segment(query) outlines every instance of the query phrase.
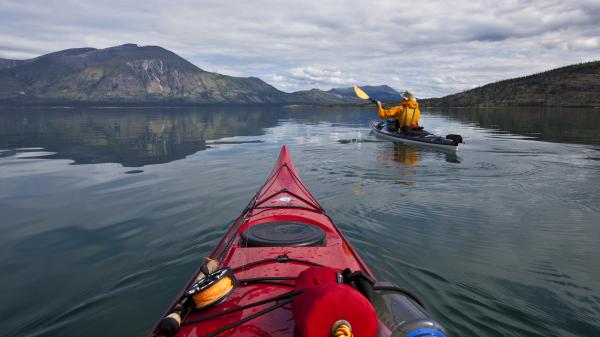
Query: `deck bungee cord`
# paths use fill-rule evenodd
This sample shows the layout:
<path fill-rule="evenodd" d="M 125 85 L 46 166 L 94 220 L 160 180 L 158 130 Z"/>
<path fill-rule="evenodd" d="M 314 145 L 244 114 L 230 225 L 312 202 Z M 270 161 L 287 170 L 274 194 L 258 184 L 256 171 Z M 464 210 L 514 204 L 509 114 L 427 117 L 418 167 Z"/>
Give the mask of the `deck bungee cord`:
<path fill-rule="evenodd" d="M 321 264 L 311 261 L 301 259 L 291 258 L 285 254 L 278 256 L 274 258 L 270 258 L 254 261 L 232 269 L 235 272 L 253 267 L 261 264 L 274 262 L 281 263 L 285 263 L 292 262 L 314 266 L 322 266 Z"/>
<path fill-rule="evenodd" d="M 287 300 L 296 296 L 302 293 L 302 291 L 290 291 L 274 297 L 259 301 L 248 304 L 238 307 L 222 311 L 202 318 L 186 321 L 181 325 L 189 325 L 199 323 L 238 311 L 240 311 L 268 303 L 275 302 L 283 300 Z"/>
<path fill-rule="evenodd" d="M 187 312 L 199 312 L 222 300 L 231 293 L 236 286 L 245 286 L 259 283 L 293 288 L 295 284 L 280 281 L 295 281 L 298 277 L 289 276 L 273 277 L 263 277 L 244 279 L 238 279 L 234 276 L 235 272 L 267 263 L 287 263 L 292 262 L 317 267 L 324 267 L 319 264 L 308 260 L 292 258 L 286 255 L 281 255 L 277 257 L 250 262 L 235 268 L 225 268 L 205 276 L 201 281 L 195 284 L 186 292 L 185 299 L 191 298 L 193 301 L 186 301 L 187 304 L 192 303 L 191 307 L 187 308 Z M 205 335 L 204 337 L 214 336 L 263 315 L 292 302 L 293 298 L 303 293 L 303 291 L 294 290 L 276 296 L 234 308 L 221 311 L 201 318 L 184 321 L 179 320 L 179 326 L 175 328 L 171 326 L 165 331 L 158 330 L 156 335 L 161 332 L 167 336 L 175 335 L 180 326 L 191 325 L 217 318 L 235 312 L 274 302 L 279 302 L 244 318 L 234 323 L 224 326 L 219 329 Z M 422 303 L 415 295 L 404 289 L 394 286 L 377 286 L 369 276 L 360 271 L 352 272 L 347 268 L 336 274 L 336 282 L 350 285 L 357 290 L 369 300 L 373 297 L 372 291 L 391 291 L 400 293 L 410 298 L 416 303 L 423 307 Z M 338 320 L 332 327 L 332 337 L 353 337 L 350 324 L 344 320 Z"/>
<path fill-rule="evenodd" d="M 279 308 L 292 302 L 292 299 L 286 300 L 266 308 L 253 314 L 247 316 L 233 323 L 228 324 L 214 331 L 213 331 L 201 336 L 204 337 L 212 337 L 243 324 L 258 317 L 266 314 L 274 310 Z"/>

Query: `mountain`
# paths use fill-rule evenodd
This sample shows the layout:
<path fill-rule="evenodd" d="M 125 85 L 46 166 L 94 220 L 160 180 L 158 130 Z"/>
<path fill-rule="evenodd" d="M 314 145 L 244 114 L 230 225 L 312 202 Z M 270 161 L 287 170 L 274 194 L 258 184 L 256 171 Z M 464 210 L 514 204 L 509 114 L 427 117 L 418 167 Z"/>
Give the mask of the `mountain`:
<path fill-rule="evenodd" d="M 17 65 L 23 61 L 17 60 L 6 59 L 0 58 L 0 70 L 3 69 L 11 68 Z"/>
<path fill-rule="evenodd" d="M 132 43 L 104 49 L 86 48 L 70 49 L 44 55 L 33 59 L 20 61 L 0 59 L 0 101 L 26 102 L 163 102 L 202 103 L 270 103 L 283 101 L 285 94 L 259 79 L 252 77 L 247 78 L 233 77 L 205 71 L 166 49 L 155 46 L 140 47 Z"/>
<path fill-rule="evenodd" d="M 9 104 L 60 104 L 64 103 L 101 104 L 169 104 L 260 103 L 288 103 L 313 104 L 317 103 L 337 104 L 356 103 L 357 99 L 331 91 L 328 92 L 316 89 L 291 93 L 282 92 L 258 78 L 252 77 L 233 77 L 205 71 L 172 52 L 157 46 L 139 46 L 132 43 L 104 49 L 86 48 L 67 49 L 27 60 L 0 59 L 0 103 Z"/>
<path fill-rule="evenodd" d="M 382 85 L 378 86 L 361 86 L 360 88 L 362 89 L 371 97 L 378 100 L 385 101 L 403 100 L 400 93 L 387 85 Z M 349 97 L 356 98 L 353 87 L 347 87 L 345 88 L 335 88 L 330 90 L 329 92 L 338 94 L 344 96 Z"/>
<path fill-rule="evenodd" d="M 329 91 L 325 91 L 317 89 L 309 89 L 311 90 L 306 90 L 294 92 L 287 95 L 286 102 L 290 103 L 305 104 L 340 104 L 359 103 L 363 103 L 364 101 L 359 100 L 355 95 L 351 96 L 342 95 L 331 90 Z"/>
<path fill-rule="evenodd" d="M 422 104 L 432 106 L 458 107 L 463 106 L 588 106 L 600 106 L 600 61 L 594 61 L 559 68 L 519 78 L 505 80 L 489 84 L 470 90 L 440 98 L 421 100 Z"/>

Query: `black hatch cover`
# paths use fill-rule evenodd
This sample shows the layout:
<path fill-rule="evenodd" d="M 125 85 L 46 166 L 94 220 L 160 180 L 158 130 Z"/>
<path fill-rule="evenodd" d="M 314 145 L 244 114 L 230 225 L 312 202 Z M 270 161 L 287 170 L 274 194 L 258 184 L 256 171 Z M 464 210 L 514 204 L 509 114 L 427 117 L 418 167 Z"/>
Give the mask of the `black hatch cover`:
<path fill-rule="evenodd" d="M 263 247 L 303 246 L 319 246 L 323 244 L 325 237 L 325 232 L 319 227 L 311 224 L 300 222 L 268 222 L 249 227 L 241 233 L 242 240 L 241 244 L 246 246 Z"/>

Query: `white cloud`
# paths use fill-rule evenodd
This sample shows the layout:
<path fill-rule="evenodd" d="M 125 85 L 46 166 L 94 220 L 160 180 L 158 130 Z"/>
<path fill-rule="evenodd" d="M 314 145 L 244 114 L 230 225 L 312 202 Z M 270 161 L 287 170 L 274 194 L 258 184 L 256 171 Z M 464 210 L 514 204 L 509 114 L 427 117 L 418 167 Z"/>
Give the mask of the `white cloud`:
<path fill-rule="evenodd" d="M 307 67 L 294 67 L 278 73 L 269 75 L 263 77 L 266 81 L 285 91 L 294 91 L 300 88 L 304 89 L 318 87 L 324 89 L 329 89 L 335 87 L 347 87 L 359 83 L 351 74 L 347 74 L 339 70 L 328 69 L 315 66 L 309 66 Z"/>
<path fill-rule="evenodd" d="M 599 38 L 576 38 L 575 40 L 567 42 L 568 49 L 571 50 L 591 50 L 598 49 L 600 46 L 600 42 Z"/>
<path fill-rule="evenodd" d="M 293 78 L 299 81 L 305 81 L 316 84 L 324 84 L 347 85 L 353 84 L 357 81 L 348 75 L 342 73 L 341 71 L 337 70 L 322 69 L 311 67 L 301 68 L 303 67 L 291 68 L 289 72 L 289 77 Z"/>
<path fill-rule="evenodd" d="M 204 69 L 239 76 L 257 76 L 283 90 L 290 91 L 318 87 L 324 89 L 355 84 L 389 84 L 400 91 L 411 86 L 419 97 L 443 95 L 501 79 L 519 76 L 573 63 L 600 58 L 600 3 L 596 0 L 560 1 L 552 0 L 520 1 L 428 1 L 413 2 L 392 0 L 372 2 L 354 0 L 335 2 L 309 0 L 298 2 L 267 0 L 244 1 L 188 0 L 169 2 L 155 0 L 137 1 L 66 1 L 50 0 L 25 1 L 1 0 L 0 5 L 0 57 L 26 58 L 66 48 L 89 46 L 101 48 L 129 42 L 145 45 L 160 45 L 181 55 Z"/>

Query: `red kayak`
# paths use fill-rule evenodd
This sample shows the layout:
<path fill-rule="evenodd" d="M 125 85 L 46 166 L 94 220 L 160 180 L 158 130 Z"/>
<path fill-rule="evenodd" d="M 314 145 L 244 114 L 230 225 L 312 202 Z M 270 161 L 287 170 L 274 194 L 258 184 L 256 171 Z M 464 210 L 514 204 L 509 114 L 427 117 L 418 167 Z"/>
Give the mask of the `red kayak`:
<path fill-rule="evenodd" d="M 149 336 L 229 336 L 300 337 L 355 336 L 359 337 L 396 336 L 418 337 L 427 336 L 445 337 L 445 332 L 440 325 L 428 317 L 419 301 L 410 293 L 391 284 L 378 282 L 364 262 L 302 182 L 285 146 L 283 146 L 279 158 L 267 180 L 209 257 L 205 259 L 198 271 L 186 286 L 163 318 L 154 328 Z"/>

